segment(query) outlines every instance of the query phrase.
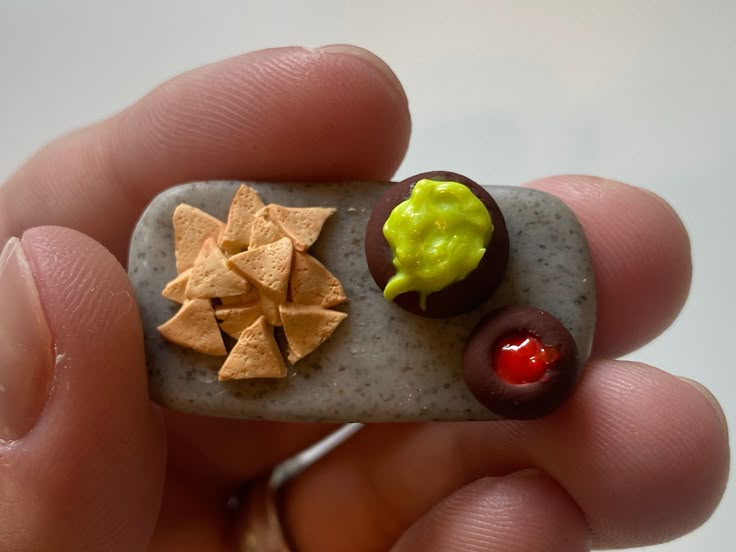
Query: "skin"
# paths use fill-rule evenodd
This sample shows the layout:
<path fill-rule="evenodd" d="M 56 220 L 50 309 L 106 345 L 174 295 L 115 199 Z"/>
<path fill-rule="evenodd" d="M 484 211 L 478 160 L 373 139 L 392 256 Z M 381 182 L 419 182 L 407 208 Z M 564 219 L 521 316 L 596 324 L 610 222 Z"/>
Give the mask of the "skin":
<path fill-rule="evenodd" d="M 141 328 L 122 263 L 133 224 L 144 206 L 157 192 L 180 181 L 225 178 L 276 180 L 390 179 L 406 151 L 411 126 L 406 97 L 394 74 L 377 58 L 362 50 L 341 47 L 318 50 L 287 48 L 252 53 L 195 70 L 170 81 L 118 115 L 52 142 L 0 187 L 0 240 L 16 234 L 30 263 L 53 338 L 66 352 L 49 399 L 33 431 L 15 442 L 0 442 L 0 544 L 11 550 L 232 550 L 235 537 L 225 500 L 249 480 L 332 429 L 326 426 L 210 419 L 161 410 L 147 400 Z M 528 184 L 557 195 L 577 213 L 590 242 L 597 281 L 599 310 L 593 356 L 579 389 L 563 408 L 547 418 L 530 422 L 376 425 L 367 428 L 297 479 L 287 491 L 285 517 L 300 550 L 437 550 L 570 551 L 643 545 L 672 539 L 702 525 L 719 502 L 727 478 L 729 454 L 726 421 L 713 396 L 703 388 L 647 365 L 612 360 L 654 338 L 674 320 L 687 296 L 691 272 L 688 236 L 674 211 L 659 197 L 625 184 L 588 176 L 557 176 Z"/>

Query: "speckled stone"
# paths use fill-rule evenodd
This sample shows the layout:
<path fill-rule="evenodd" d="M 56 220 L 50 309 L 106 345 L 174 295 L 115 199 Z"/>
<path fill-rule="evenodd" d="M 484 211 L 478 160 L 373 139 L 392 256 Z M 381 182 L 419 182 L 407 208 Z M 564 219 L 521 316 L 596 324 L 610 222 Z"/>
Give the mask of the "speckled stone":
<path fill-rule="evenodd" d="M 178 305 L 160 296 L 164 285 L 176 275 L 174 253 L 172 214 L 178 203 L 188 203 L 226 221 L 230 202 L 240 182 L 204 182 L 178 186 L 159 195 L 146 210 L 135 229 L 130 248 L 129 274 L 142 315 L 151 395 L 156 402 L 176 410 L 212 416 L 292 421 L 369 422 L 435 420 L 484 420 L 498 418 L 473 397 L 463 380 L 462 353 L 466 337 L 483 314 L 502 305 L 526 303 L 552 313 L 568 328 L 578 345 L 582 363 L 589 357 L 595 322 L 595 293 L 593 275 L 586 239 L 576 218 L 561 201 L 540 191 L 513 187 L 487 187 L 504 213 L 510 238 L 510 258 L 504 281 L 494 295 L 475 311 L 442 321 L 415 316 L 386 301 L 370 276 L 364 256 L 364 231 L 372 206 L 390 185 L 386 183 L 311 184 L 280 184 L 250 183 L 267 203 L 295 206 L 337 207 L 337 212 L 328 222 L 311 252 L 340 279 L 351 301 L 339 308 L 350 315 L 324 345 L 289 369 L 288 377 L 276 380 L 217 381 L 217 371 L 224 358 L 201 355 L 166 342 L 155 329 L 177 311 Z"/>

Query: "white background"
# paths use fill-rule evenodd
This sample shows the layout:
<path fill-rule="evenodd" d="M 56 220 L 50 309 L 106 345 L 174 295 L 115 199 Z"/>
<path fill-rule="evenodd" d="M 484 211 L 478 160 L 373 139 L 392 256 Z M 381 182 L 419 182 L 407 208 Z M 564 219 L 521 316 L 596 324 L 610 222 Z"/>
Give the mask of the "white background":
<path fill-rule="evenodd" d="M 736 1 L 620 1 L 492 2 L 474 1 L 273 2 L 107 1 L 0 0 L 0 181 L 38 147 L 58 134 L 113 113 L 168 77 L 198 65 L 254 49 L 282 45 L 316 46 L 331 43 L 355 43 L 374 50 L 394 68 L 409 95 L 414 124 L 411 146 L 398 177 L 434 168 L 457 170 L 485 184 L 516 184 L 544 175 L 570 172 L 602 175 L 646 187 L 665 197 L 680 213 L 692 236 L 695 270 L 691 297 L 679 321 L 657 341 L 631 356 L 706 383 L 721 400 L 732 427 L 736 421 L 736 354 L 733 343 L 734 278 L 736 133 Z M 716 514 L 702 529 L 679 541 L 649 549 L 663 552 L 736 549 L 736 493 L 729 491 Z"/>

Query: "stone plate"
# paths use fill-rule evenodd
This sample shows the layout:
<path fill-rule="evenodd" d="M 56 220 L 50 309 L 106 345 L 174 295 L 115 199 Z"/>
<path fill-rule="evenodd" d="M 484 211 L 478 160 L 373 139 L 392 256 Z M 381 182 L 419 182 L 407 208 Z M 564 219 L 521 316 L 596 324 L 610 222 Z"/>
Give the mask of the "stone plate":
<path fill-rule="evenodd" d="M 151 397 L 160 404 L 184 412 L 223 417 L 292 421 L 361 422 L 449 420 L 486 420 L 499 418 L 475 399 L 462 379 L 462 351 L 467 336 L 482 315 L 496 307 L 512 304 L 528 304 L 552 313 L 568 328 L 578 345 L 581 364 L 589 357 L 595 322 L 595 288 L 586 238 L 574 214 L 557 198 L 535 190 L 512 187 L 487 187 L 505 215 L 510 241 L 509 263 L 501 286 L 489 300 L 465 315 L 442 320 L 417 317 L 386 301 L 370 276 L 364 255 L 364 231 L 373 205 L 391 184 L 366 182 L 303 184 L 247 183 L 260 193 L 264 202 L 293 206 L 337 207 L 337 213 L 328 220 L 318 241 L 309 251 L 342 281 L 350 302 L 337 308 L 349 315 L 329 340 L 292 367 L 285 379 L 218 382 L 217 371 L 225 358 L 207 356 L 167 343 L 156 329 L 176 312 L 179 306 L 161 296 L 161 289 L 176 276 L 172 220 L 174 208 L 181 203 L 191 204 L 226 222 L 230 201 L 241 182 L 219 181 L 187 184 L 167 190 L 154 199 L 137 224 L 130 247 L 129 274 L 142 317 Z M 282 329 L 275 330 L 283 348 Z"/>

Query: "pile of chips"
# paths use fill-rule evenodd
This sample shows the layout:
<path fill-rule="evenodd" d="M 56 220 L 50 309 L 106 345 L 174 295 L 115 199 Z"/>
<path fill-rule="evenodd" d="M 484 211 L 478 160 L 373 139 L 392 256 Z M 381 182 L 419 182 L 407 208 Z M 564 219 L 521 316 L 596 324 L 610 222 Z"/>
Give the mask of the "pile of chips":
<path fill-rule="evenodd" d="M 335 209 L 318 207 L 291 208 L 273 204 L 265 205 L 255 190 L 242 184 L 233 198 L 226 224 L 199 209 L 186 204 L 177 205 L 173 217 L 177 277 L 166 285 L 162 293 L 166 298 L 181 304 L 179 311 L 158 329 L 165 339 L 204 354 L 228 356 L 217 374 L 220 380 L 255 378 L 276 378 L 286 376 L 287 372 L 283 357 L 274 336 L 274 327 L 282 327 L 288 344 L 287 359 L 292 364 L 313 351 L 331 335 L 347 315 L 331 308 L 348 300 L 340 281 L 306 250 L 317 240 L 326 220 L 335 213 Z M 229 354 L 221 331 L 237 340 Z"/>

